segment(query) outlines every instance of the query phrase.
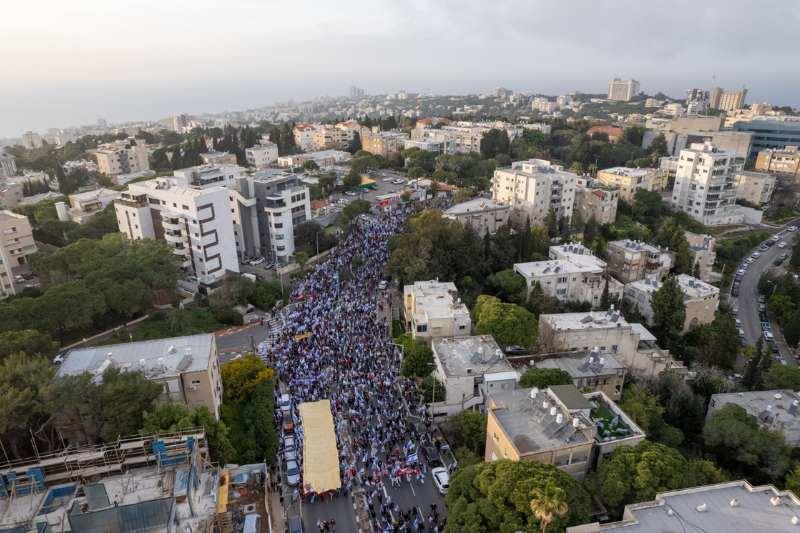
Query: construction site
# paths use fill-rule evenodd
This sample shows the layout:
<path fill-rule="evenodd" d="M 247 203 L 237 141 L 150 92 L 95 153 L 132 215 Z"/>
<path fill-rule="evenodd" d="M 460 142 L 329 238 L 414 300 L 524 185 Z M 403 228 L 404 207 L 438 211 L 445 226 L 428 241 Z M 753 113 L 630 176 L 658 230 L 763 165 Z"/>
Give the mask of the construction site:
<path fill-rule="evenodd" d="M 98 533 L 148 532 L 265 533 L 272 531 L 272 523 L 267 508 L 270 484 L 264 463 L 223 468 L 209 462 L 206 437 L 202 427 L 173 433 L 131 437 L 100 445 L 68 448 L 19 461 L 0 458 L 0 533 L 36 532 L 41 533 L 77 532 Z"/>

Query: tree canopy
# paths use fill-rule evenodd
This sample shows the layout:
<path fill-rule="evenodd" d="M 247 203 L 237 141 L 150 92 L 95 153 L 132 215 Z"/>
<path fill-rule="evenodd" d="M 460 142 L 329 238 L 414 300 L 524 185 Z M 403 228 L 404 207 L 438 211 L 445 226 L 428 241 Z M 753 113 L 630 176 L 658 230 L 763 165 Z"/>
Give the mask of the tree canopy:
<path fill-rule="evenodd" d="M 191 409 L 180 403 L 172 402 L 161 402 L 154 409 L 145 413 L 141 432 L 146 435 L 162 432 L 176 432 L 180 430 L 200 427 L 204 428 L 212 460 L 220 464 L 230 463 L 234 453 L 233 447 L 228 437 L 228 429 L 222 421 L 216 420 L 207 407 L 203 406 Z"/>
<path fill-rule="evenodd" d="M 475 319 L 475 333 L 480 334 L 491 334 L 500 345 L 519 345 L 525 347 L 531 347 L 536 343 L 538 325 L 535 316 L 529 311 L 519 305 L 501 302 L 497 297 L 482 295 L 477 298 L 473 312 Z"/>
<path fill-rule="evenodd" d="M 529 368 L 521 376 L 519 382 L 519 386 L 524 388 L 531 387 L 537 387 L 541 389 L 554 385 L 564 385 L 573 383 L 570 374 L 563 370 L 551 368 Z"/>
<path fill-rule="evenodd" d="M 651 299 L 651 306 L 653 314 L 653 328 L 656 335 L 663 345 L 669 348 L 674 347 L 679 340 L 685 322 L 686 308 L 682 291 L 675 276 L 669 276 L 663 282 L 660 288 L 653 292 Z"/>

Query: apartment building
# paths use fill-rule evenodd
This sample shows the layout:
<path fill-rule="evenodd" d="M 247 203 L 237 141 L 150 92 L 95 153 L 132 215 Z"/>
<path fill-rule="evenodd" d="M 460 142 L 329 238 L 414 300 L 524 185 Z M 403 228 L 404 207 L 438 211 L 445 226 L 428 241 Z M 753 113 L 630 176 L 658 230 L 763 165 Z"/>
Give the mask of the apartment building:
<path fill-rule="evenodd" d="M 296 145 L 301 148 L 304 152 L 319 151 L 333 149 L 347 149 L 355 134 L 360 130 L 360 126 L 348 122 L 335 125 L 331 124 L 310 124 L 304 123 L 296 125 L 293 131 Z"/>
<path fill-rule="evenodd" d="M 275 143 L 262 141 L 261 143 L 246 149 L 245 154 L 246 160 L 248 164 L 258 169 L 262 169 L 268 167 L 277 161 L 279 156 L 278 148 Z"/>
<path fill-rule="evenodd" d="M 731 153 L 719 150 L 712 143 L 691 144 L 691 149 L 685 149 L 680 152 L 671 201 L 673 209 L 683 211 L 697 221 L 709 226 L 740 223 L 743 217 L 735 204 L 736 196 L 735 174 L 741 168 Z"/>
<path fill-rule="evenodd" d="M 734 180 L 736 187 L 736 199 L 745 201 L 756 206 L 760 206 L 769 203 L 771 199 L 775 189 L 776 178 L 770 174 L 759 172 L 740 170 L 734 171 Z"/>
<path fill-rule="evenodd" d="M 463 337 L 471 335 L 471 320 L 468 308 L 461 301 L 454 283 L 431 280 L 416 282 L 412 285 L 406 285 L 403 290 L 406 331 L 411 333 L 412 337 L 426 340 L 443 337 Z"/>
<path fill-rule="evenodd" d="M 621 363 L 610 353 L 601 351 L 599 347 L 595 347 L 588 352 L 578 352 L 555 354 L 546 354 L 544 358 L 533 360 L 532 368 L 555 369 L 563 371 L 570 375 L 573 385 L 584 392 L 589 391 L 593 392 L 600 391 L 613 400 L 617 401 L 621 398 L 626 372 L 625 366 Z"/>
<path fill-rule="evenodd" d="M 224 152 L 210 151 L 210 152 L 199 154 L 203 164 L 207 165 L 224 166 L 237 166 L 237 159 L 235 154 L 228 152 Z"/>
<path fill-rule="evenodd" d="M 644 432 L 607 396 L 601 392 L 583 394 L 573 385 L 555 385 L 543 390 L 528 388 L 496 392 L 489 395 L 487 410 L 487 424 L 485 462 L 507 459 L 513 461 L 530 460 L 553 465 L 578 479 L 582 479 L 618 447 L 636 445 L 645 438 Z"/>
<path fill-rule="evenodd" d="M 321 151 L 283 156 L 277 157 L 277 166 L 281 168 L 291 168 L 302 167 L 306 161 L 314 161 L 320 169 L 324 170 L 329 169 L 340 163 L 346 162 L 351 160 L 352 156 L 349 152 L 337 150 L 325 150 Z"/>
<path fill-rule="evenodd" d="M 219 420 L 222 397 L 222 384 L 215 335 L 212 333 L 76 349 L 71 350 L 64 355 L 57 371 L 57 376 L 69 376 L 89 373 L 96 380 L 102 380 L 104 371 L 114 368 L 124 371 L 141 371 L 147 379 L 163 386 L 162 400 L 178 402 L 192 409 L 205 406 L 215 418 Z"/>
<path fill-rule="evenodd" d="M 55 207 L 59 220 L 66 221 L 71 221 L 82 224 L 89 220 L 89 218 L 103 210 L 121 196 L 121 192 L 111 189 L 99 188 L 94 190 L 73 194 L 68 196 L 69 206 L 64 202 L 56 202 Z"/>
<path fill-rule="evenodd" d="M 753 486 L 746 480 L 734 481 L 658 493 L 652 501 L 625 505 L 621 521 L 604 523 L 595 522 L 566 528 L 566 533 L 598 533 L 683 532 L 721 533 L 766 531 L 788 533 L 796 530 L 800 513 L 800 499 L 791 491 L 777 489 L 774 485 Z"/>
<path fill-rule="evenodd" d="M 551 209 L 559 219 L 563 217 L 571 220 L 575 199 L 575 191 L 578 177 L 575 173 L 564 171 L 562 166 L 541 159 L 529 159 L 531 160 L 514 162 L 510 168 L 499 169 L 495 170 L 492 181 L 492 198 L 495 202 L 511 206 L 511 220 L 518 224 L 524 224 L 527 218 L 532 225 L 544 225 Z"/>
<path fill-rule="evenodd" d="M 667 275 L 674 263 L 674 254 L 667 250 L 639 241 L 626 239 L 608 242 L 606 248 L 609 272 L 613 274 L 615 278 L 623 283 L 628 283 L 650 277 L 660 280 Z"/>
<path fill-rule="evenodd" d="M 683 330 L 684 333 L 694 326 L 711 323 L 714 319 L 719 303 L 720 292 L 718 288 L 691 276 L 681 273 L 677 278 L 679 287 L 683 294 L 686 313 Z M 662 286 L 662 282 L 650 278 L 626 284 L 623 292 L 625 300 L 636 306 L 648 324 L 652 325 L 654 316 L 651 304 L 652 294 Z"/>
<path fill-rule="evenodd" d="M 508 362 L 496 341 L 489 335 L 439 338 L 432 341 L 431 347 L 433 352 L 436 378 L 443 384 L 445 391 L 445 400 L 431 404 L 433 416 L 451 416 L 468 409 L 482 409 L 487 395 L 496 391 L 511 390 L 515 388 L 518 377 L 517 373 Z"/>
<path fill-rule="evenodd" d="M 3 209 L 0 213 L 0 299 L 16 294 L 15 279 L 18 267 L 26 264 L 28 256 L 38 251 L 33 238 L 31 226 L 26 216 Z"/>
<path fill-rule="evenodd" d="M 10 177 L 15 175 L 17 170 L 15 159 L 10 155 L 0 151 L 0 178 L 6 177 Z"/>
<path fill-rule="evenodd" d="M 763 430 L 781 433 L 789 446 L 794 447 L 800 446 L 800 394 L 791 390 L 763 390 L 759 391 L 751 391 L 713 394 L 710 399 L 707 411 L 706 418 L 710 418 L 727 404 L 735 404 L 741 407 L 750 415 L 758 419 L 759 425 Z"/>
<path fill-rule="evenodd" d="M 608 353 L 625 366 L 631 374 L 640 379 L 649 380 L 657 378 L 660 373 L 669 370 L 686 374 L 686 368 L 669 354 L 668 350 L 661 349 L 656 343 L 656 339 L 643 325 L 636 323 L 628 323 L 613 306 L 609 310 L 577 313 L 543 314 L 539 316 L 539 345 L 542 353 L 566 352 L 572 353 L 579 352 L 585 353 L 596 347 L 600 353 Z"/>
<path fill-rule="evenodd" d="M 713 236 L 705 234 L 698 234 L 687 231 L 683 233 L 688 242 L 693 268 L 693 274 L 696 270 L 700 273 L 697 277 L 703 281 L 708 282 L 712 281 L 713 269 L 716 257 L 716 240 Z"/>
<path fill-rule="evenodd" d="M 609 82 L 608 91 L 608 99 L 614 101 L 629 101 L 639 94 L 640 90 L 640 85 L 638 81 L 632 79 L 626 80 L 615 78 Z"/>
<path fill-rule="evenodd" d="M 0 209 L 13 209 L 23 201 L 24 195 L 24 185 L 20 180 L 13 178 L 7 178 L 5 179 L 0 179 Z"/>
<path fill-rule="evenodd" d="M 649 191 L 663 191 L 667 184 L 667 176 L 658 169 L 650 168 L 613 167 L 598 171 L 596 178 L 602 185 L 618 189 L 619 193 L 619 197 L 629 203 L 633 202 L 637 188 Z"/>
<path fill-rule="evenodd" d="M 783 150 L 789 146 L 800 146 L 800 117 L 794 116 L 757 116 L 750 120 L 737 122 L 733 125 L 734 131 L 752 135 L 752 152 L 756 154 L 762 150 L 767 149 Z"/>
<path fill-rule="evenodd" d="M 756 171 L 766 172 L 784 175 L 792 177 L 796 180 L 800 179 L 800 151 L 797 146 L 788 145 L 783 149 L 764 149 L 758 152 L 755 164 Z"/>
<path fill-rule="evenodd" d="M 573 213 L 585 222 L 593 220 L 599 224 L 613 224 L 616 218 L 619 195 L 619 191 L 615 188 L 611 188 L 605 187 L 596 180 L 579 180 L 575 189 L 575 202 Z"/>
<path fill-rule="evenodd" d="M 508 223 L 509 215 L 511 210 L 509 205 L 501 204 L 496 203 L 489 199 L 483 198 L 476 198 L 455 205 L 446 210 L 443 214 L 444 217 L 460 222 L 461 224 L 470 226 L 482 237 L 487 234 L 493 234 L 501 227 Z"/>
<path fill-rule="evenodd" d="M 406 150 L 414 148 L 421 149 L 419 150 L 440 154 L 447 153 L 446 146 L 446 142 L 442 141 L 427 139 L 413 140 L 415 139 L 406 139 L 403 146 Z"/>
<path fill-rule="evenodd" d="M 206 164 L 175 170 L 172 174 L 190 186 L 198 188 L 217 187 L 226 187 L 232 184 L 235 180 L 241 176 L 245 169 L 236 165 L 226 165 Z"/>
<path fill-rule="evenodd" d="M 743 89 L 739 91 L 727 91 L 719 87 L 715 87 L 710 90 L 709 97 L 709 104 L 711 109 L 716 109 L 724 111 L 735 111 L 743 108 L 748 89 Z"/>
<path fill-rule="evenodd" d="M 499 129 L 505 131 L 511 142 L 523 134 L 523 126 L 515 125 L 500 121 L 490 122 L 476 122 L 460 121 L 453 124 L 447 124 L 437 128 L 431 128 L 429 124 L 421 125 L 411 131 L 411 140 L 420 141 L 428 141 L 441 143 L 443 153 L 448 154 L 480 152 L 480 144 L 484 134 L 493 129 Z"/>
<path fill-rule="evenodd" d="M 706 114 L 710 106 L 710 92 L 707 90 L 694 88 L 688 90 L 686 99 L 687 109 L 687 115 L 701 115 Z"/>
<path fill-rule="evenodd" d="M 591 254 L 591 251 L 581 244 L 567 244 L 556 246 L 551 246 L 549 252 L 549 260 L 514 264 L 514 270 L 525 279 L 529 294 L 537 283 L 545 295 L 555 298 L 563 302 L 587 302 L 596 307 L 600 303 L 607 279 L 605 262 Z M 608 287 L 610 296 L 621 295 L 623 285 L 612 278 L 608 278 Z"/>
<path fill-rule="evenodd" d="M 130 139 L 116 141 L 99 145 L 95 153 L 97 161 L 98 171 L 107 176 L 115 176 L 121 174 L 127 174 L 149 170 L 149 166 L 148 151 L 144 140 L 140 139 L 128 138 Z"/>
<path fill-rule="evenodd" d="M 722 116 L 698 116 L 691 116 L 677 117 L 670 120 L 658 119 L 649 119 L 646 123 L 646 129 L 641 146 L 646 149 L 650 147 L 654 139 L 659 135 L 663 135 L 666 141 L 668 154 L 672 156 L 678 156 L 681 150 L 689 148 L 695 143 L 709 142 L 721 150 L 730 152 L 738 159 L 745 159 L 749 157 L 754 141 L 754 133 L 746 131 L 740 131 L 722 130 Z"/>
<path fill-rule="evenodd" d="M 42 147 L 42 138 L 40 134 L 31 131 L 27 131 L 21 135 L 21 145 L 30 150 Z"/>
<path fill-rule="evenodd" d="M 293 133 L 295 144 L 300 149 L 305 152 L 315 150 L 315 128 L 313 125 L 305 123 L 299 123 L 293 129 Z"/>
<path fill-rule="evenodd" d="M 404 142 L 408 139 L 408 134 L 397 131 L 374 131 L 364 130 L 361 135 L 362 149 L 375 155 L 387 157 L 393 152 L 397 152 L 404 146 Z"/>
<path fill-rule="evenodd" d="M 115 203 L 115 207 L 119 229 L 130 239 L 155 239 L 164 240 L 178 258 L 182 269 L 196 277 L 204 288 L 219 286 L 228 271 L 239 272 L 229 194 L 228 190 L 220 186 L 211 186 L 204 188 L 193 187 L 183 177 L 166 177 L 130 184 Z"/>

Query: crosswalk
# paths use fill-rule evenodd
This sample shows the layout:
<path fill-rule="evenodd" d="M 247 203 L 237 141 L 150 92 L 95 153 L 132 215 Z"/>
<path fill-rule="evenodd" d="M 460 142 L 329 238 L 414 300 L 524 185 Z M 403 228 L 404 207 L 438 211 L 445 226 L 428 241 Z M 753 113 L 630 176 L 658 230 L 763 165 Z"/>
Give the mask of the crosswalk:
<path fill-rule="evenodd" d="M 273 316 L 266 325 L 267 333 L 266 339 L 261 343 L 259 345 L 259 352 L 262 357 L 264 357 L 278 341 L 281 332 L 283 327 L 283 323 L 281 318 L 277 316 Z"/>

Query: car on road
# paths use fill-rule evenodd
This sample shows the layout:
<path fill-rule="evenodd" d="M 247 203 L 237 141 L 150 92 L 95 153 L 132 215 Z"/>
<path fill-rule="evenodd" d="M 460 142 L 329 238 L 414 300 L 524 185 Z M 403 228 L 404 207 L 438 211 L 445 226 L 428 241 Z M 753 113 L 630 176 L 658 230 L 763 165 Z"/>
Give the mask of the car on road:
<path fill-rule="evenodd" d="M 296 461 L 290 461 L 286 463 L 286 472 L 287 484 L 291 486 L 295 486 L 299 483 L 300 479 L 300 471 L 298 465 Z"/>
<path fill-rule="evenodd" d="M 291 449 L 285 449 L 283 452 L 284 459 L 286 463 L 292 462 L 296 462 L 297 460 L 297 450 L 293 448 Z"/>
<path fill-rule="evenodd" d="M 737 318 L 735 321 L 736 326 L 740 328 L 742 325 L 742 324 L 741 320 Z"/>
<path fill-rule="evenodd" d="M 291 410 L 291 402 L 289 394 L 284 393 L 280 395 L 279 401 L 279 405 L 283 413 L 289 413 Z"/>
<path fill-rule="evenodd" d="M 431 468 L 435 468 L 444 466 L 440 456 L 439 452 L 435 446 L 425 446 L 422 450 L 426 460 Z"/>
<path fill-rule="evenodd" d="M 738 308 L 736 307 L 732 307 L 731 309 L 731 313 L 734 317 L 738 315 Z"/>
<path fill-rule="evenodd" d="M 768 251 L 768 245 L 765 243 L 760 246 L 759 249 L 761 252 L 765 252 Z M 769 245 L 770 246 L 774 243 L 770 242 Z"/>
<path fill-rule="evenodd" d="M 252 266 L 256 266 L 261 264 L 265 262 L 265 258 L 262 257 L 262 258 L 255 259 L 248 262 L 249 265 Z"/>
<path fill-rule="evenodd" d="M 449 475 L 446 469 L 442 467 L 438 467 L 431 470 L 434 484 L 441 495 L 446 495 L 448 491 L 449 485 Z"/>
<path fill-rule="evenodd" d="M 763 336 L 765 340 L 765 341 L 769 342 L 774 340 L 774 337 L 770 331 L 766 330 L 763 332 Z"/>
<path fill-rule="evenodd" d="M 385 280 L 381 280 L 378 285 L 378 289 L 382 291 L 385 291 L 388 287 L 388 282 Z"/>
<path fill-rule="evenodd" d="M 769 322 L 767 321 L 762 321 L 761 323 L 761 327 L 762 331 L 771 331 L 771 326 Z"/>
<path fill-rule="evenodd" d="M 287 525 L 288 529 L 288 533 L 304 533 L 301 516 L 296 515 L 288 518 Z"/>
<path fill-rule="evenodd" d="M 737 276 L 742 276 L 746 273 L 746 269 L 739 269 L 737 272 Z"/>
<path fill-rule="evenodd" d="M 779 246 L 777 247 L 782 249 L 787 247 L 787 243 L 785 241 L 781 241 L 778 245 Z"/>
<path fill-rule="evenodd" d="M 794 226 L 789 226 L 787 229 L 787 231 L 793 232 L 797 230 L 797 227 L 793 225 Z"/>
<path fill-rule="evenodd" d="M 783 263 L 784 259 L 785 258 L 779 257 L 773 261 L 773 265 L 775 266 L 779 266 Z"/>
<path fill-rule="evenodd" d="M 405 180 L 402 178 L 398 178 L 393 180 L 392 179 L 391 183 L 397 185 L 405 183 Z"/>
<path fill-rule="evenodd" d="M 381 180 L 381 181 L 385 183 L 390 183 L 395 179 L 391 177 L 386 177 Z"/>
<path fill-rule="evenodd" d="M 284 413 L 282 423 L 283 434 L 290 434 L 294 433 L 294 422 L 292 417 L 290 413 Z"/>
<path fill-rule="evenodd" d="M 358 196 L 358 192 L 351 190 L 345 191 L 345 195 L 353 197 Z"/>
<path fill-rule="evenodd" d="M 286 450 L 290 449 L 295 450 L 296 448 L 296 444 L 295 439 L 293 435 L 285 435 L 283 439 L 283 449 Z"/>
<path fill-rule="evenodd" d="M 761 253 L 759 252 L 753 252 L 750 257 L 753 259 L 756 259 L 761 256 Z"/>
<path fill-rule="evenodd" d="M 745 337 L 745 333 L 743 329 L 740 326 L 738 329 L 738 336 L 743 339 Z"/>

